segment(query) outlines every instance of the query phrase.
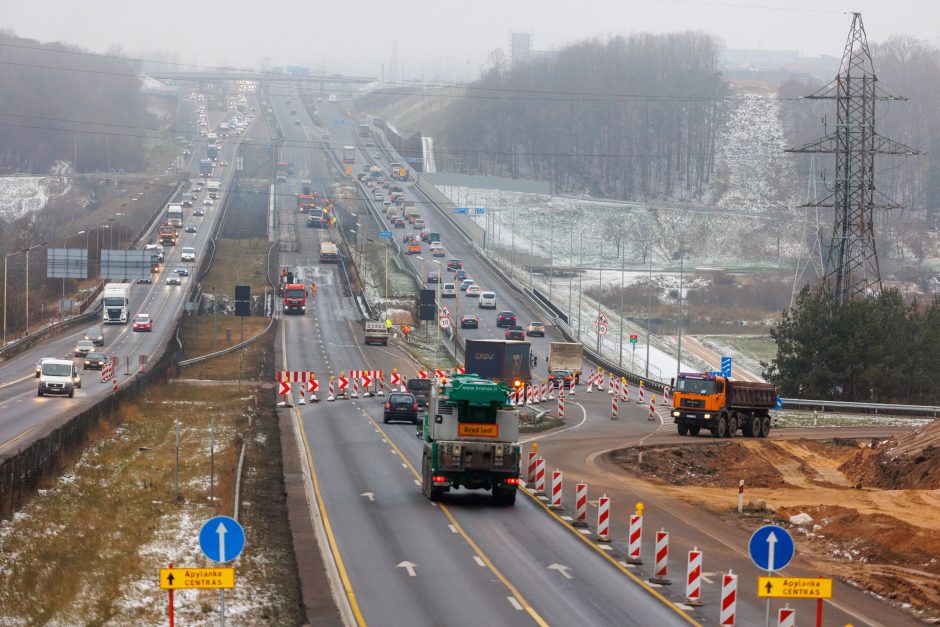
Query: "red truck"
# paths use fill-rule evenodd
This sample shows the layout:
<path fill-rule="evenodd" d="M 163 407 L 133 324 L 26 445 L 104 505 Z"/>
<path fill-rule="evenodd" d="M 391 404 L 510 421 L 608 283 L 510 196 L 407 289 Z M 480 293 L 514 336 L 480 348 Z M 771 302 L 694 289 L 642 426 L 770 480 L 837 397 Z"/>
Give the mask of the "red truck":
<path fill-rule="evenodd" d="M 304 316 L 306 309 L 306 301 L 308 293 L 304 285 L 297 283 L 288 283 L 283 287 L 282 296 L 283 311 L 285 314 L 292 313 L 298 313 Z"/>
<path fill-rule="evenodd" d="M 316 206 L 316 196 L 312 194 L 296 194 L 297 204 L 297 213 L 307 213 Z"/>

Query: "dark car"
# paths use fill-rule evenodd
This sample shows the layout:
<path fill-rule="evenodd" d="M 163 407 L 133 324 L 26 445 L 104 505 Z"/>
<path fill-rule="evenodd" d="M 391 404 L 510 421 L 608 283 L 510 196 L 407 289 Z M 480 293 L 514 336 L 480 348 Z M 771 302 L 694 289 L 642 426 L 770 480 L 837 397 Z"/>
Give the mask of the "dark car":
<path fill-rule="evenodd" d="M 477 315 L 471 314 L 466 314 L 461 318 L 461 322 L 460 324 L 461 328 L 479 328 L 479 319 Z"/>
<path fill-rule="evenodd" d="M 406 388 L 409 393 L 413 394 L 417 401 L 420 408 L 424 408 L 427 407 L 430 400 L 432 381 L 429 379 L 418 379 L 416 378 L 407 380 Z"/>
<path fill-rule="evenodd" d="M 203 216 L 205 215 L 205 211 L 203 209 L 199 208 L 195 208 L 192 213 L 192 215 L 198 217 Z"/>
<path fill-rule="evenodd" d="M 408 421 L 417 424 L 418 420 L 418 403 L 414 395 L 410 393 L 390 393 L 384 407 L 383 423 L 388 423 L 392 421 Z"/>
<path fill-rule="evenodd" d="M 496 323 L 498 327 L 512 327 L 516 325 L 516 316 L 513 312 L 509 311 L 503 311 L 498 314 Z"/>
<path fill-rule="evenodd" d="M 523 328 L 519 326 L 513 326 L 508 328 L 505 335 L 505 339 L 510 340 L 520 340 L 520 341 L 525 339 L 525 332 Z"/>
<path fill-rule="evenodd" d="M 397 217 L 393 219 L 393 224 L 394 228 L 405 228 L 406 224 L 404 219 L 400 217 Z"/>
<path fill-rule="evenodd" d="M 96 352 L 90 352 L 85 355 L 84 359 L 83 370 L 95 369 L 102 370 L 107 360 L 103 354 Z"/>
<path fill-rule="evenodd" d="M 455 271 L 462 268 L 462 261 L 458 259 L 452 259 L 447 262 L 447 269 L 451 271 Z"/>
<path fill-rule="evenodd" d="M 177 267 L 174 271 L 177 275 L 182 276 L 189 276 L 189 271 L 187 268 L 183 267 Z"/>
<path fill-rule="evenodd" d="M 92 327 L 87 330 L 84 334 L 84 339 L 92 341 L 93 344 L 97 346 L 102 346 L 104 343 L 104 339 L 103 334 L 101 329 L 97 327 Z"/>
<path fill-rule="evenodd" d="M 430 242 L 430 231 L 426 230 L 425 230 L 420 233 L 421 240 L 424 242 Z"/>
<path fill-rule="evenodd" d="M 427 283 L 440 283 L 440 272 L 431 272 L 427 274 Z"/>
<path fill-rule="evenodd" d="M 569 388 L 574 377 L 571 371 L 565 370 L 555 370 L 550 372 L 548 380 L 550 384 L 555 388 L 557 388 L 563 385 L 565 388 Z"/>
<path fill-rule="evenodd" d="M 185 227 L 185 232 L 190 233 L 196 233 L 197 229 L 196 225 L 190 224 Z"/>

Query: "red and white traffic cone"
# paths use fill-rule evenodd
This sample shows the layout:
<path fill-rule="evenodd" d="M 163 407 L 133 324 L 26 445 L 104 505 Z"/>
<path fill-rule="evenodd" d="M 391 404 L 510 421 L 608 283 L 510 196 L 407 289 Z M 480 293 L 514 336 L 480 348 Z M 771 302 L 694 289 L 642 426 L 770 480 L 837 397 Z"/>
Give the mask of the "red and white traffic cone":
<path fill-rule="evenodd" d="M 654 558 L 654 571 L 652 576 L 648 581 L 661 585 L 670 585 L 671 583 L 667 576 L 669 535 L 663 528 L 656 535 Z"/>
<path fill-rule="evenodd" d="M 719 625 L 722 627 L 733 627 L 735 624 L 736 612 L 736 602 L 737 582 L 738 576 L 733 574 L 729 568 L 728 574 L 722 574 L 722 579 L 720 599 L 720 610 Z"/>
<path fill-rule="evenodd" d="M 536 463 L 535 488 L 535 495 L 545 495 L 545 460 L 539 456 Z"/>
<path fill-rule="evenodd" d="M 329 380 L 329 384 L 328 387 L 329 393 L 327 401 L 335 401 L 335 387 L 334 378 L 331 376 Z"/>
<path fill-rule="evenodd" d="M 628 547 L 627 561 L 629 564 L 642 565 L 642 533 L 643 517 L 640 513 L 635 513 L 629 517 Z"/>
<path fill-rule="evenodd" d="M 610 542 L 609 532 L 610 524 L 610 500 L 605 494 L 598 499 L 598 517 L 596 539 L 597 542 Z"/>
<path fill-rule="evenodd" d="M 558 418 L 563 418 L 565 410 L 565 401 L 564 394 L 560 393 L 557 400 L 558 406 L 557 412 L 558 414 Z"/>
<path fill-rule="evenodd" d="M 578 482 L 576 485 L 576 515 L 572 524 L 574 527 L 585 528 L 588 526 L 587 519 L 587 484 Z"/>
<path fill-rule="evenodd" d="M 527 476 L 527 483 L 533 484 L 535 479 L 537 466 L 537 451 L 528 451 Z"/>
<path fill-rule="evenodd" d="M 640 381 L 639 390 L 639 397 L 637 403 L 642 405 L 644 402 L 645 387 L 644 386 L 643 381 Z"/>
<path fill-rule="evenodd" d="M 649 412 L 648 421 L 655 421 L 655 403 L 656 395 L 654 394 L 651 398 L 649 406 Z"/>
<path fill-rule="evenodd" d="M 551 500 L 549 508 L 553 510 L 558 510 L 562 509 L 563 476 L 562 471 L 556 469 L 552 475 Z"/>
<path fill-rule="evenodd" d="M 702 606 L 701 593 L 702 559 L 702 552 L 695 546 L 688 554 L 685 601 L 686 605 L 697 606 Z"/>
<path fill-rule="evenodd" d="M 586 393 L 593 393 L 593 388 L 595 376 L 595 371 L 592 370 L 588 378 L 587 384 Z"/>
<path fill-rule="evenodd" d="M 616 395 L 611 398 L 611 420 L 618 420 L 618 396 Z"/>
<path fill-rule="evenodd" d="M 574 396 L 576 392 L 576 381 L 573 377 L 570 383 L 569 392 L 571 396 Z"/>
<path fill-rule="evenodd" d="M 777 627 L 795 627 L 796 609 L 789 608 L 789 604 L 787 603 L 784 608 L 779 609 L 778 612 Z"/>

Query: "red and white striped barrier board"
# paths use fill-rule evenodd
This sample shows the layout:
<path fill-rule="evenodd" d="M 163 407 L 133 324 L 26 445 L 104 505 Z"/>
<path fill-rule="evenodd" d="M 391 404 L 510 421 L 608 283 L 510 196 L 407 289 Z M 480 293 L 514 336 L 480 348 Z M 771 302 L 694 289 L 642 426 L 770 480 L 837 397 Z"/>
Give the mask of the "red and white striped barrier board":
<path fill-rule="evenodd" d="M 610 542 L 609 534 L 610 516 L 610 500 L 605 494 L 598 499 L 598 517 L 596 539 L 599 542 Z"/>
<path fill-rule="evenodd" d="M 442 379 L 446 378 L 446 374 L 445 371 L 441 370 L 437 369 L 439 370 L 435 370 L 435 374 L 436 378 L 441 379 Z"/>
<path fill-rule="evenodd" d="M 113 377 L 113 366 L 110 362 L 106 362 L 103 367 L 101 374 L 101 382 L 103 383 L 109 380 Z"/>
<path fill-rule="evenodd" d="M 401 376 L 398 372 L 393 370 L 390 377 L 390 385 L 394 386 L 401 384 L 402 380 Z"/>
<path fill-rule="evenodd" d="M 547 399 L 550 400 L 554 400 L 555 398 L 554 394 L 555 384 L 554 382 L 550 382 L 548 386 L 548 394 Z"/>
<path fill-rule="evenodd" d="M 618 396 L 614 395 L 611 399 L 611 419 L 614 420 L 618 419 Z M 611 386 L 613 383 L 611 381 Z"/>
<path fill-rule="evenodd" d="M 554 510 L 558 510 L 562 509 L 563 476 L 562 471 L 556 469 L 552 474 L 551 497 L 549 508 Z"/>
<path fill-rule="evenodd" d="M 702 605 L 701 596 L 701 586 L 702 566 L 703 560 L 701 551 L 695 546 L 688 554 L 686 585 L 686 598 L 685 603 L 689 605 L 698 606 Z"/>
<path fill-rule="evenodd" d="M 112 376 L 112 394 L 116 394 L 118 390 L 119 385 L 118 380 L 116 376 Z"/>
<path fill-rule="evenodd" d="M 654 571 L 650 581 L 661 585 L 667 585 L 671 583 L 667 577 L 669 534 L 663 529 L 655 533 L 654 565 Z"/>
<path fill-rule="evenodd" d="M 426 379 L 428 378 L 428 374 L 427 372 L 423 370 L 419 370 L 417 373 L 417 378 L 422 379 Z"/>
<path fill-rule="evenodd" d="M 665 405 L 670 405 L 670 391 L 669 387 L 664 387 L 662 399 L 662 404 Z"/>
<path fill-rule="evenodd" d="M 728 574 L 722 574 L 722 581 L 720 599 L 720 606 L 719 625 L 723 627 L 730 627 L 735 625 L 736 611 L 736 602 L 737 582 L 738 576 L 733 574 L 729 569 Z"/>
<path fill-rule="evenodd" d="M 560 391 L 557 401 L 557 413 L 559 418 L 563 418 L 565 410 L 565 400 L 563 391 Z"/>
<path fill-rule="evenodd" d="M 597 389 L 599 391 L 604 391 L 604 384 L 605 374 L 603 370 L 598 370 Z"/>
<path fill-rule="evenodd" d="M 593 393 L 593 387 L 596 374 L 594 370 L 592 370 L 587 380 L 587 384 L 586 393 Z"/>
<path fill-rule="evenodd" d="M 359 376 L 354 376 L 351 374 L 350 376 L 352 384 L 352 392 L 350 395 L 351 398 L 358 398 L 359 394 L 358 395 L 359 387 L 359 380 L 360 380 Z"/>
<path fill-rule="evenodd" d="M 621 395 L 621 401 L 626 402 L 628 401 L 629 386 L 625 378 L 621 378 L 621 383 L 620 389 Z"/>
<path fill-rule="evenodd" d="M 457 373 L 460 374 L 466 374 L 466 371 L 464 367 L 462 366 L 458 366 L 457 369 Z"/>
<path fill-rule="evenodd" d="M 291 392 L 291 386 L 288 380 L 282 380 L 278 382 L 279 384 L 279 395 L 287 397 Z"/>
<path fill-rule="evenodd" d="M 341 375 L 338 379 L 338 388 L 341 393 L 345 393 L 345 391 L 348 387 L 349 383 L 349 379 L 346 377 Z"/>
<path fill-rule="evenodd" d="M 327 401 L 335 401 L 335 382 L 333 377 L 331 376 L 329 380 L 328 387 L 329 394 Z"/>
<path fill-rule="evenodd" d="M 649 408 L 649 412 L 648 421 L 655 421 L 655 401 L 657 395 L 653 394 L 650 400 Z"/>
<path fill-rule="evenodd" d="M 642 564 L 642 533 L 643 517 L 639 514 L 634 514 L 629 517 L 628 546 L 627 562 L 631 564 Z"/>
<path fill-rule="evenodd" d="M 643 381 L 641 379 L 639 386 L 639 397 L 637 403 L 642 405 L 643 403 L 644 405 L 644 399 L 645 389 Z"/>
<path fill-rule="evenodd" d="M 587 527 L 587 484 L 578 482 L 576 485 L 576 514 L 573 522 L 573 526 L 578 527 Z"/>
<path fill-rule="evenodd" d="M 619 380 L 611 376 L 608 388 L 608 395 L 613 395 L 618 393 L 617 388 L 619 385 Z"/>
<path fill-rule="evenodd" d="M 779 609 L 777 623 L 777 627 L 795 627 L 795 623 L 796 613 L 795 609 L 789 608 L 788 604 L 783 608 Z"/>
<path fill-rule="evenodd" d="M 307 381 L 308 373 L 307 371 L 277 371 L 277 380 L 281 381 L 294 383 L 305 382 Z"/>
<path fill-rule="evenodd" d="M 572 396 L 574 396 L 576 392 L 576 383 L 575 378 L 572 378 L 571 383 L 570 381 L 569 394 Z"/>
<path fill-rule="evenodd" d="M 307 379 L 308 387 L 307 392 L 310 396 L 309 400 L 313 402 L 318 402 L 317 393 L 319 389 L 319 384 L 315 377 L 315 372 L 310 372 Z"/>
<path fill-rule="evenodd" d="M 541 495 L 545 495 L 545 460 L 539 456 L 536 463 L 535 488 L 535 493 Z"/>
<path fill-rule="evenodd" d="M 528 451 L 527 478 L 527 482 L 530 484 L 534 483 L 535 478 L 536 474 L 537 464 L 537 451 Z"/>
<path fill-rule="evenodd" d="M 540 386 L 540 402 L 545 402 L 548 398 L 548 384 L 544 380 Z"/>

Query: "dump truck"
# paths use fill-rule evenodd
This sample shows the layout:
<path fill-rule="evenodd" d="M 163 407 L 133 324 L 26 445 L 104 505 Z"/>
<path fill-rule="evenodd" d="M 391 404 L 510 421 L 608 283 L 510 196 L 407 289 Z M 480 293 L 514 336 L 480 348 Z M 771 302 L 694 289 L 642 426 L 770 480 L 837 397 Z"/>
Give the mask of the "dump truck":
<path fill-rule="evenodd" d="M 530 356 L 531 346 L 529 342 L 508 340 L 490 339 L 467 339 L 465 347 L 465 372 L 499 382 L 506 382 L 515 387 L 519 384 L 528 384 L 531 378 L 530 365 Z"/>
<path fill-rule="evenodd" d="M 160 244 L 164 246 L 172 246 L 176 244 L 177 234 L 175 227 L 170 224 L 165 224 L 160 226 L 158 231 Z"/>
<path fill-rule="evenodd" d="M 356 159 L 355 158 L 356 151 L 355 146 L 349 145 L 345 145 L 342 147 L 343 153 L 343 162 L 349 164 L 355 163 Z"/>
<path fill-rule="evenodd" d="M 364 328 L 364 342 L 366 345 L 375 344 L 387 345 L 389 335 L 385 323 L 378 321 L 372 321 L 366 320 Z"/>
<path fill-rule="evenodd" d="M 307 213 L 311 211 L 311 209 L 315 208 L 316 200 L 316 196 L 311 194 L 296 194 L 297 210 L 298 213 Z"/>
<path fill-rule="evenodd" d="M 579 383 L 582 370 L 583 344 L 579 343 L 549 342 L 549 351 L 546 365 L 549 373 L 559 370 L 563 370 L 570 371 L 576 382 Z"/>
<path fill-rule="evenodd" d="M 740 381 L 710 373 L 680 373 L 674 387 L 672 416 L 680 435 L 698 435 L 701 429 L 710 430 L 712 437 L 734 437 L 739 430 L 747 437 L 767 437 L 772 426 L 769 411 L 775 407 L 777 398 L 774 384 Z"/>
<path fill-rule="evenodd" d="M 491 490 L 497 504 L 514 505 L 519 481 L 521 454 L 518 442 L 519 426 L 519 411 L 508 404 L 509 392 L 504 384 L 467 374 L 455 376 L 440 386 L 434 386 L 428 410 L 419 422 L 418 437 L 423 439 L 422 470 L 422 492 L 430 501 L 439 501 L 445 492 L 459 488 Z"/>

